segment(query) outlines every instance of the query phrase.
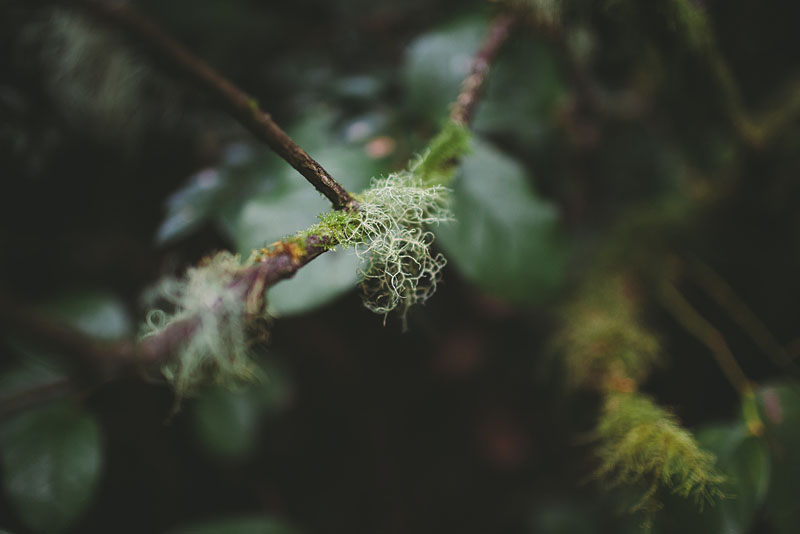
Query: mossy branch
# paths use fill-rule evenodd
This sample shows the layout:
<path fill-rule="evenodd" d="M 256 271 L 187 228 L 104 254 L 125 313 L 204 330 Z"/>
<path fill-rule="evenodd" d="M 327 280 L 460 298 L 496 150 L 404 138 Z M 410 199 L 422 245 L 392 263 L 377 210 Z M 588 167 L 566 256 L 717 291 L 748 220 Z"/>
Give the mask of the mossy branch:
<path fill-rule="evenodd" d="M 459 158 L 469 150 L 469 123 L 489 67 L 513 26 L 511 19 L 500 14 L 475 60 L 482 63 L 480 82 L 469 84 L 456 121 L 447 121 L 439 135 L 432 140 L 427 151 L 405 171 L 372 181 L 372 187 L 360 195 L 361 207 L 355 198 L 333 195 L 334 206 L 355 208 L 324 214 L 319 224 L 259 251 L 244 261 L 224 252 L 189 270 L 184 280 L 167 282 L 163 295 L 175 310 L 170 316 L 157 312 L 150 315 L 140 340 L 101 347 L 82 335 L 77 347 L 92 346 L 86 367 L 103 367 L 103 362 L 118 361 L 110 378 L 130 369 L 163 369 L 180 396 L 191 393 L 207 381 L 226 382 L 247 379 L 251 374 L 249 361 L 244 358 L 248 339 L 243 333 L 265 319 L 265 293 L 276 282 L 293 276 L 298 270 L 323 253 L 338 246 L 353 246 L 366 262 L 361 270 L 371 309 L 384 314 L 395 308 L 404 314 L 413 303 L 425 301 L 435 288 L 445 258 L 430 254 L 432 235 L 424 226 L 449 219 L 445 185 L 453 175 Z M 323 170 L 289 139 L 251 99 L 146 20 L 128 8 L 96 0 L 71 0 L 73 4 L 88 8 L 128 32 L 209 89 L 246 124 L 279 144 L 289 157 L 304 159 L 317 178 Z"/>
<path fill-rule="evenodd" d="M 627 485 L 644 485 L 645 491 L 631 511 L 645 511 L 650 522 L 653 513 L 661 507 L 657 494 L 658 488 L 663 486 L 684 497 L 692 496 L 700 503 L 722 495 L 719 487 L 723 479 L 714 469 L 714 456 L 701 449 L 690 432 L 681 427 L 675 415 L 657 405 L 653 400 L 637 391 L 640 383 L 647 377 L 660 358 L 659 340 L 640 321 L 637 286 L 630 277 L 618 274 L 593 277 L 579 293 L 579 297 L 563 311 L 564 326 L 554 340 L 555 346 L 564 359 L 570 385 L 596 390 L 603 396 L 603 406 L 593 436 L 599 465 L 593 475 L 610 486 Z"/>

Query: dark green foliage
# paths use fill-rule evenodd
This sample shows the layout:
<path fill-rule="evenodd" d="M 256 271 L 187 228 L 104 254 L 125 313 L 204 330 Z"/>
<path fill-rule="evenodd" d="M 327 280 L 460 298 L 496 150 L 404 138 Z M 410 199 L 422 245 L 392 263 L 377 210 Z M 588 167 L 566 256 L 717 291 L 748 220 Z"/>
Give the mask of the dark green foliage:
<path fill-rule="evenodd" d="M 3 487 L 23 522 L 36 532 L 50 533 L 64 530 L 76 521 L 89 507 L 93 500 L 102 470 L 103 448 L 100 429 L 95 419 L 68 403 L 56 403 L 23 414 L 4 424 L 0 438 L 0 447 L 3 472 Z"/>
<path fill-rule="evenodd" d="M 565 274 L 567 251 L 560 234 L 559 216 L 555 207 L 536 193 L 519 163 L 487 144 L 476 140 L 473 152 L 464 158 L 453 186 L 453 212 L 456 220 L 437 229 L 436 233 L 448 259 L 454 263 L 459 272 L 478 287 L 492 295 L 516 303 L 545 302 L 557 292 Z"/>
<path fill-rule="evenodd" d="M 800 474 L 800 401 L 800 385 L 796 382 L 788 382 L 763 388 L 758 394 L 761 410 L 766 426 L 767 443 L 770 451 L 772 468 L 765 508 L 767 515 L 781 534 L 788 534 L 795 531 L 800 521 L 800 510 L 797 505 L 796 479 Z"/>

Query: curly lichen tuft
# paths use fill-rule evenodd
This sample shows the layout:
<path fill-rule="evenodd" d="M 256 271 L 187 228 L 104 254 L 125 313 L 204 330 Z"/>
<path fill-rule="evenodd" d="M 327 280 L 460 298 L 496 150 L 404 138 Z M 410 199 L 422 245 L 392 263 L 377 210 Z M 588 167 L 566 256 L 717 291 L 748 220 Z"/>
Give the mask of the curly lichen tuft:
<path fill-rule="evenodd" d="M 174 311 L 169 314 L 161 310 L 153 310 L 148 315 L 142 338 L 157 335 L 172 325 L 183 321 L 192 323 L 196 326 L 174 359 L 162 367 L 162 374 L 173 387 L 178 398 L 194 394 L 204 385 L 210 383 L 230 385 L 254 379 L 255 366 L 250 357 L 246 321 L 248 313 L 244 285 L 237 286 L 236 277 L 248 266 L 248 262 L 242 263 L 239 257 L 227 252 L 220 252 L 197 266 L 189 269 L 183 279 L 167 279 L 162 281 L 157 289 L 158 296 L 171 305 Z"/>
<path fill-rule="evenodd" d="M 407 312 L 414 304 L 423 303 L 434 293 L 446 260 L 442 254 L 432 254 L 431 249 L 434 237 L 428 226 L 452 220 L 452 214 L 449 208 L 449 190 L 444 185 L 452 178 L 458 158 L 469 150 L 470 142 L 469 132 L 463 125 L 450 121 L 431 142 L 427 150 L 404 170 L 385 177 L 373 179 L 369 188 L 356 197 L 359 203 L 358 211 L 339 210 L 320 215 L 320 222 L 291 238 L 303 242 L 314 235 L 333 247 L 354 248 L 361 262 L 359 267 L 364 304 L 370 310 L 385 316 L 395 310 L 399 311 L 405 328 Z"/>
<path fill-rule="evenodd" d="M 683 497 L 694 497 L 699 504 L 723 496 L 720 486 L 725 479 L 715 470 L 715 456 L 701 449 L 689 431 L 681 427 L 675 415 L 667 410 L 658 406 L 648 397 L 637 393 L 613 392 L 606 396 L 602 413 L 595 432 L 599 444 L 596 450 L 600 465 L 595 474 L 613 486 L 624 484 L 645 484 L 646 490 L 632 511 L 643 510 L 650 512 L 658 509 L 660 505 L 655 495 L 658 488 L 662 486 Z"/>
<path fill-rule="evenodd" d="M 366 307 L 376 313 L 386 314 L 398 308 L 405 322 L 407 310 L 415 304 L 425 302 L 435 290 L 446 261 L 442 254 L 432 255 L 431 248 L 434 236 L 425 226 L 452 220 L 452 215 L 448 203 L 448 189 L 440 185 L 422 186 L 413 170 L 393 174 L 385 178 L 373 181 L 372 185 L 361 197 L 359 225 L 354 235 L 362 240 L 356 247 L 357 255 L 363 260 L 361 268 L 363 294 Z"/>

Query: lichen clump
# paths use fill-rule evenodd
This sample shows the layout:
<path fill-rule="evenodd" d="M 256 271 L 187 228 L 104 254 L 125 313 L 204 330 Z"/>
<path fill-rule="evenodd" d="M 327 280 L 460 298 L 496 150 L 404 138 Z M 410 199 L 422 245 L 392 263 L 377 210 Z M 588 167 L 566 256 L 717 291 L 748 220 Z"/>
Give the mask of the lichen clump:
<path fill-rule="evenodd" d="M 563 312 L 564 325 L 554 341 L 555 347 L 563 357 L 570 386 L 594 390 L 603 396 L 603 407 L 593 434 L 599 466 L 594 473 L 595 477 L 610 486 L 631 485 L 644 486 L 644 492 L 630 511 L 646 511 L 645 525 L 652 521 L 653 513 L 662 507 L 656 491 L 662 486 L 684 497 L 692 496 L 700 503 L 722 495 L 720 486 L 724 478 L 715 470 L 715 456 L 701 449 L 691 433 L 681 426 L 676 416 L 636 390 L 660 360 L 660 343 L 642 321 L 636 284 L 624 273 L 596 275 L 590 279 L 576 298 Z"/>
<path fill-rule="evenodd" d="M 356 247 L 356 253 L 363 260 L 360 269 L 365 306 L 372 311 L 384 315 L 398 308 L 404 321 L 409 308 L 415 304 L 425 302 L 435 290 L 446 261 L 442 254 L 432 255 L 431 246 L 435 236 L 425 225 L 437 224 L 453 219 L 448 204 L 448 189 L 439 185 L 424 187 L 417 183 L 413 169 L 373 181 L 372 187 L 361 196 L 359 224 L 354 235 L 360 236 L 363 240 Z"/>
<path fill-rule="evenodd" d="M 246 321 L 248 312 L 246 308 L 245 283 L 237 288 L 236 276 L 248 266 L 248 262 L 242 262 L 239 257 L 227 252 L 220 252 L 197 266 L 189 269 L 183 279 L 168 278 L 162 281 L 156 291 L 159 297 L 167 302 L 174 311 L 169 314 L 161 310 L 154 310 L 149 313 L 144 328 L 142 338 L 162 333 L 165 329 L 177 323 L 193 324 L 194 328 L 177 355 L 161 368 L 164 376 L 173 386 L 179 398 L 196 393 L 201 386 L 208 383 L 230 385 L 253 379 L 255 375 L 255 366 L 250 357 Z"/>
<path fill-rule="evenodd" d="M 359 269 L 364 304 L 368 309 L 385 317 L 392 311 L 398 311 L 406 329 L 407 311 L 416 304 L 424 303 L 435 291 L 446 261 L 443 255 L 430 252 L 434 237 L 429 227 L 454 219 L 449 206 L 450 191 L 445 185 L 452 177 L 457 159 L 469 150 L 470 138 L 468 130 L 457 123 L 449 122 L 431 142 L 427 151 L 411 163 L 407 169 L 385 177 L 373 179 L 369 188 L 357 196 L 360 208 L 355 212 L 335 211 L 322 216 L 320 223 L 298 235 L 301 240 L 311 235 L 327 238 L 344 248 L 354 248 L 361 261 Z"/>
<path fill-rule="evenodd" d="M 595 474 L 613 485 L 643 483 L 647 489 L 632 510 L 656 511 L 661 505 L 654 495 L 661 484 L 682 497 L 694 497 L 699 504 L 722 496 L 720 486 L 724 479 L 715 469 L 715 456 L 702 450 L 690 432 L 681 427 L 675 415 L 669 411 L 656 405 L 650 398 L 638 393 L 617 392 L 607 395 L 595 435 L 599 442 L 596 452 L 601 463 Z"/>
<path fill-rule="evenodd" d="M 575 300 L 562 311 L 564 325 L 554 340 L 555 348 L 563 355 L 568 381 L 571 387 L 584 387 L 601 391 L 609 389 L 618 389 L 622 381 L 629 381 L 634 385 L 643 381 L 660 359 L 660 345 L 655 335 L 640 322 L 636 295 L 622 276 L 594 278 Z"/>
<path fill-rule="evenodd" d="M 326 235 L 343 248 L 354 248 L 361 262 L 359 268 L 364 304 L 370 311 L 385 315 L 395 310 L 399 311 L 405 327 L 406 315 L 410 306 L 425 302 L 435 290 L 446 261 L 442 254 L 433 254 L 430 247 L 435 237 L 427 226 L 451 220 L 452 216 L 449 206 L 449 190 L 441 185 L 424 186 L 416 171 L 420 165 L 412 165 L 409 169 L 381 178 L 372 180 L 371 187 L 358 196 L 359 211 L 348 214 L 335 212 L 322 218 L 321 224 L 308 230 L 309 235 Z"/>
<path fill-rule="evenodd" d="M 325 247 L 353 247 L 360 260 L 361 285 L 366 307 L 385 316 L 393 310 L 399 310 L 405 328 L 407 311 L 412 305 L 426 301 L 435 290 L 445 263 L 443 255 L 430 252 L 434 236 L 428 227 L 452 219 L 449 203 L 449 191 L 444 185 L 452 176 L 457 158 L 469 149 L 469 133 L 463 126 L 450 122 L 431 143 L 429 149 L 405 170 L 372 180 L 370 187 L 357 197 L 360 209 L 335 211 L 322 215 L 319 223 L 266 249 L 256 250 L 245 263 L 237 256 L 223 252 L 188 270 L 183 280 L 169 279 L 162 282 L 156 293 L 175 310 L 170 314 L 157 310 L 152 311 L 143 330 L 143 338 L 160 334 L 173 325 L 182 325 L 186 339 L 177 356 L 162 368 L 163 375 L 173 385 L 178 398 L 192 394 L 207 383 L 233 384 L 254 378 L 256 369 L 249 355 L 250 326 L 259 315 L 266 319 L 262 285 L 251 285 L 243 275 L 245 269 L 276 254 L 287 255 L 299 267 L 305 258 L 310 240 Z"/>

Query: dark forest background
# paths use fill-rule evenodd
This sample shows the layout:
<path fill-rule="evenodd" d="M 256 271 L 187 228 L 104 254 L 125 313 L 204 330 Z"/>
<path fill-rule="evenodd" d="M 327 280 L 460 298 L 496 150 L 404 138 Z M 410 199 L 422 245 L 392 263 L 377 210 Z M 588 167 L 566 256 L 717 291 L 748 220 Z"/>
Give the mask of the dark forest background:
<path fill-rule="evenodd" d="M 425 306 L 412 310 L 405 334 L 398 318 L 372 315 L 361 305 L 351 258 L 340 252 L 274 290 L 271 338 L 256 349 L 268 380 L 236 391 L 210 388 L 172 415 L 173 395 L 157 376 L 127 376 L 3 418 L 0 428 L 4 490 L 0 503 L 0 527 L 12 532 L 597 533 L 639 532 L 642 515 L 624 513 L 636 488 L 608 488 L 591 478 L 597 463 L 591 433 L 601 405 L 595 392 L 569 390 L 553 338 L 563 322 L 564 304 L 588 287 L 600 266 L 642 275 L 642 318 L 659 337 L 663 361 L 642 387 L 699 436 L 720 431 L 713 453 L 735 445 L 742 401 L 702 342 L 654 296 L 661 267 L 678 257 L 708 265 L 774 336 L 785 359 L 771 360 L 732 312 L 697 281 L 678 282 L 688 301 L 724 338 L 757 390 L 758 406 L 779 401 L 781 420 L 762 437 L 763 447 L 735 453 L 740 485 L 732 505 L 706 506 L 704 513 L 666 491 L 654 527 L 659 532 L 796 532 L 798 509 L 791 487 L 800 470 L 800 405 L 794 356 L 800 349 L 800 210 L 800 44 L 797 3 L 776 1 L 538 1 L 539 24 L 522 22 L 497 61 L 474 124 L 476 147 L 464 163 L 456 193 L 463 225 L 442 232 L 437 244 L 449 259 L 439 290 Z M 30 306 L 101 338 L 135 336 L 147 310 L 146 292 L 161 276 L 177 274 L 218 249 L 245 253 L 310 225 L 327 208 L 323 198 L 200 91 L 91 15 L 56 2 L 0 1 L 0 302 L 6 315 Z M 249 93 L 346 187 L 358 192 L 374 176 L 401 169 L 437 132 L 493 13 L 509 6 L 478 1 L 298 0 L 294 2 L 139 0 L 131 4 Z M 0 404 L 38 383 L 70 371 L 60 357 L 7 329 L 0 338 Z"/>

